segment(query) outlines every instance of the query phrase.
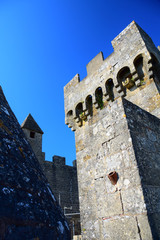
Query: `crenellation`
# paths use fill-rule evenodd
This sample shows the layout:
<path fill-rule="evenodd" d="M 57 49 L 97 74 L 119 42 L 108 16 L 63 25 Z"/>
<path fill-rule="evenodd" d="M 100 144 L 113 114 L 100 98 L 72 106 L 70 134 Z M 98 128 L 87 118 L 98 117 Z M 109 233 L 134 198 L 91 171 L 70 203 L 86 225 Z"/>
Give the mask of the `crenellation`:
<path fill-rule="evenodd" d="M 65 166 L 66 165 L 65 158 L 63 157 L 58 156 L 54 155 L 52 159 L 54 164 L 58 166 Z"/>
<path fill-rule="evenodd" d="M 72 88 L 73 90 L 80 81 L 80 77 L 79 74 L 76 74 L 72 80 L 64 87 L 64 91 L 66 95 L 68 92 L 69 89 L 71 91 Z"/>
<path fill-rule="evenodd" d="M 86 67 L 87 69 L 87 75 L 89 75 L 94 74 L 92 73 L 96 71 L 94 70 L 98 70 L 98 68 L 103 64 L 104 56 L 103 58 L 103 53 L 101 52 L 99 53 L 88 63 Z"/>
<path fill-rule="evenodd" d="M 145 44 L 142 44 L 143 40 L 140 33 L 139 34 L 137 26 L 133 21 L 125 31 L 118 35 L 118 37 L 114 39 L 114 44 L 116 41 L 120 41 L 121 37 L 130 34 L 129 30 L 131 26 L 133 36 L 135 32 L 138 33 L 138 41 L 141 45 L 140 49 L 138 44 L 137 48 L 136 46 L 137 51 L 135 51 L 135 44 L 130 48 L 131 43 L 124 44 L 122 40 L 123 47 L 120 52 L 115 49 L 115 52 L 108 59 L 106 58 L 103 62 L 103 56 L 100 52 L 86 67 L 90 66 L 89 75 L 78 84 L 74 90 L 69 88 L 65 92 L 65 113 L 73 111 L 73 118 L 68 118 L 66 115 L 66 123 L 74 130 L 76 130 L 76 126 L 82 126 L 83 122 L 80 120 L 80 116 L 77 116 L 76 111 L 77 106 L 82 105 L 79 114 L 85 115 L 84 119 L 90 119 L 89 109 L 87 109 L 86 102 L 87 97 L 90 96 L 92 97 L 93 106 L 97 109 L 101 109 L 102 107 L 98 100 L 96 96 L 96 91 L 101 88 L 102 96 L 100 101 L 104 104 L 109 101 L 113 101 L 119 97 L 129 97 L 132 95 L 131 91 L 135 91 L 135 95 L 137 90 L 137 89 L 143 85 L 143 81 L 145 82 L 153 78 L 153 58 L 152 54 L 148 52 Z M 113 83 L 112 90 L 112 94 L 107 87 L 107 83 L 109 79 L 112 79 Z M 96 63 L 99 59 L 99 63 L 95 68 Z M 112 56 L 113 60 L 114 64 L 112 62 Z M 76 120 L 74 123 L 74 118 Z M 99 68 L 99 71 L 96 70 Z"/>

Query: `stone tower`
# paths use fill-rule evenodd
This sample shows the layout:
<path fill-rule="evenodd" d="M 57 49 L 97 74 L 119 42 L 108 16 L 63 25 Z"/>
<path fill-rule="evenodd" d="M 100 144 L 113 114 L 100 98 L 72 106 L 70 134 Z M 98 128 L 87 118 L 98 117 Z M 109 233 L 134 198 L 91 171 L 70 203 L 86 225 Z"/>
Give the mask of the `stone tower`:
<path fill-rule="evenodd" d="M 21 125 L 21 127 L 34 152 L 40 163 L 43 164 L 43 162 L 45 159 L 45 153 L 42 152 L 42 140 L 43 132 L 37 123 L 34 119 L 30 113 Z"/>
<path fill-rule="evenodd" d="M 119 239 L 124 240 L 130 240 L 137 239 L 141 240 L 160 239 L 160 137 L 160 97 L 159 93 L 160 89 L 160 53 L 153 43 L 150 37 L 133 21 L 130 25 L 119 34 L 112 42 L 114 52 L 108 57 L 105 60 L 101 52 L 87 64 L 87 75 L 81 82 L 78 74 L 64 87 L 65 109 L 65 122 L 75 133 L 76 151 L 78 174 L 80 207 L 82 230 L 82 239 L 103 240 L 110 239 L 115 240 Z"/>
<path fill-rule="evenodd" d="M 45 154 L 42 150 L 42 140 L 43 132 L 31 114 L 29 114 L 22 124 L 21 127 L 35 154 L 41 166 L 44 173 L 47 178 L 51 188 L 57 201 L 61 207 L 68 221 L 71 231 L 71 235 L 76 235 L 80 234 L 80 217 L 79 208 L 78 187 L 77 174 L 76 159 L 73 163 L 73 166 L 66 165 L 66 161 L 64 157 L 57 156 L 53 156 L 52 162 L 45 160 Z"/>

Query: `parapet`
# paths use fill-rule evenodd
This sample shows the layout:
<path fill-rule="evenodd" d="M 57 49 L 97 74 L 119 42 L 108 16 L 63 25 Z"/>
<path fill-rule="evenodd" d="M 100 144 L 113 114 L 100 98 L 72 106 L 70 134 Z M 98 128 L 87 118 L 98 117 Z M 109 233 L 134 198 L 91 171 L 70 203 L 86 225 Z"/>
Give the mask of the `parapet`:
<path fill-rule="evenodd" d="M 65 157 L 63 157 L 55 155 L 52 157 L 53 163 L 56 167 L 57 166 L 61 167 L 62 166 L 67 166 L 69 165 L 66 165 L 66 161 Z M 72 163 L 74 168 L 75 167 L 78 165 L 76 165 L 76 161 L 75 159 Z M 73 167 L 71 166 L 69 166 L 69 167 Z"/>
<path fill-rule="evenodd" d="M 53 163 L 58 166 L 65 166 L 65 157 L 62 157 L 54 155 L 53 158 Z"/>
<path fill-rule="evenodd" d="M 84 122 L 90 119 L 94 115 L 96 111 L 101 110 L 109 101 L 113 101 L 119 97 L 123 97 L 132 92 L 143 85 L 145 81 L 149 80 L 153 78 L 153 62 L 160 62 L 160 55 L 159 51 L 155 46 L 149 36 L 133 21 L 111 42 L 114 49 L 113 53 L 104 60 L 102 51 L 87 64 L 87 76 L 81 81 L 78 73 L 64 88 L 65 108 L 65 122 L 73 131 L 82 126 Z"/>
<path fill-rule="evenodd" d="M 90 75 L 91 74 L 96 70 L 102 65 L 104 59 L 103 54 L 101 51 L 100 53 L 95 56 L 87 65 L 86 67 L 87 69 L 87 75 Z"/>

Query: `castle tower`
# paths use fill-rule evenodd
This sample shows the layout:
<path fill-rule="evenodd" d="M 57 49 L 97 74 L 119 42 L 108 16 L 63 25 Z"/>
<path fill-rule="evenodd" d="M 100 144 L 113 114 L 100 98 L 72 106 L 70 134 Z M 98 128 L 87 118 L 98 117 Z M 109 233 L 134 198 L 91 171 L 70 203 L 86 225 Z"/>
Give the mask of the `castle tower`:
<path fill-rule="evenodd" d="M 65 122 L 75 133 L 77 166 L 79 189 L 80 208 L 83 240 L 111 240 L 128 240 L 137 239 L 141 240 L 160 239 L 160 154 L 159 150 L 160 146 L 160 132 L 159 128 L 160 124 L 160 53 L 153 43 L 150 37 L 133 21 L 130 25 L 119 34 L 112 42 L 114 52 L 104 60 L 101 52 L 87 64 L 87 75 L 81 82 L 78 74 L 64 87 L 65 109 Z"/>
<path fill-rule="evenodd" d="M 41 164 L 42 164 L 45 159 L 45 153 L 42 152 L 42 140 L 43 132 L 37 123 L 34 119 L 31 114 L 29 114 L 22 124 L 21 127 L 26 136 L 27 140 L 28 140 L 36 156 Z"/>
<path fill-rule="evenodd" d="M 73 166 L 66 165 L 66 161 L 64 157 L 57 156 L 53 156 L 52 162 L 45 160 L 45 154 L 42 150 L 42 140 L 43 132 L 33 117 L 29 114 L 22 124 L 21 127 L 36 156 L 48 181 L 56 199 L 65 215 L 70 227 L 71 231 L 71 236 L 76 235 L 80 233 L 80 225 L 79 202 L 78 193 L 77 172 L 76 162 L 75 160 Z"/>

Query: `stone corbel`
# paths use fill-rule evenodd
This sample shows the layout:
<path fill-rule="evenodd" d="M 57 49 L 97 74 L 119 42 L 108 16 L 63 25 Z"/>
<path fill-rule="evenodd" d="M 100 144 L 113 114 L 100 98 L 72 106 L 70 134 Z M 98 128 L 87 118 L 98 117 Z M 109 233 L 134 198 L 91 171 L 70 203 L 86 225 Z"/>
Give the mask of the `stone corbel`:
<path fill-rule="evenodd" d="M 98 107 L 99 107 L 97 102 L 96 99 L 95 94 L 93 94 L 92 99 L 93 99 L 93 103 L 96 109 L 98 109 Z"/>
<path fill-rule="evenodd" d="M 119 94 L 119 96 L 123 97 L 124 95 L 125 97 L 125 93 L 124 90 L 122 86 L 118 85 L 116 88 L 116 89 Z"/>
<path fill-rule="evenodd" d="M 152 59 L 151 57 L 148 61 L 147 65 L 147 69 L 149 78 L 153 78 L 154 75 L 153 70 Z"/>
<path fill-rule="evenodd" d="M 125 88 L 129 89 L 135 85 L 134 80 L 130 79 L 132 78 L 127 77 L 124 82 L 122 82 L 123 87 L 127 87 Z"/>
<path fill-rule="evenodd" d="M 140 80 L 137 72 L 134 66 L 132 66 L 132 71 L 131 72 L 132 78 L 135 83 L 135 84 L 138 88 L 141 84 L 141 81 Z"/>

